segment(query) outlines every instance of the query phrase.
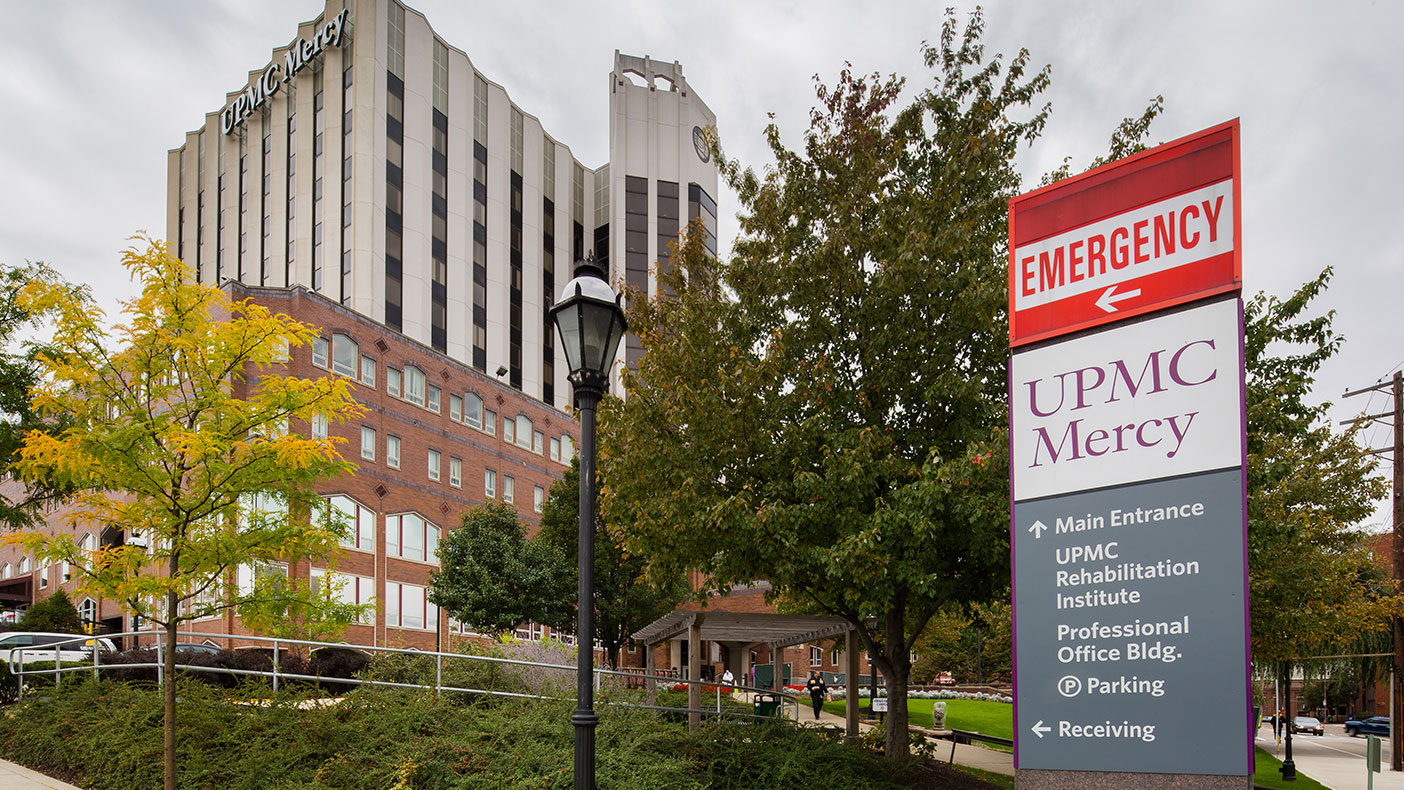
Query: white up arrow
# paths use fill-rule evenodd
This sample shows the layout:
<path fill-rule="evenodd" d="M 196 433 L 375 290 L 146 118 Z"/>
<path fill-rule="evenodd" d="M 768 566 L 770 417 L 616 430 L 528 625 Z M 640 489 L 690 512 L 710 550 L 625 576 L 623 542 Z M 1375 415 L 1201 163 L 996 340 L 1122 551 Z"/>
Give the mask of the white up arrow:
<path fill-rule="evenodd" d="M 1031 526 L 1028 531 L 1034 534 L 1036 539 L 1041 538 L 1042 532 L 1049 527 L 1040 520 L 1036 520 Z"/>
<path fill-rule="evenodd" d="M 1042 720 L 1040 720 L 1033 725 L 1031 731 L 1041 739 L 1043 738 L 1045 733 L 1051 732 L 1053 728 L 1044 724 Z"/>
<path fill-rule="evenodd" d="M 1112 313 L 1117 311 L 1116 302 L 1135 297 L 1141 295 L 1141 289 L 1135 289 L 1119 294 L 1115 294 L 1116 286 L 1112 286 L 1105 290 L 1095 302 L 1096 306 L 1108 313 Z"/>

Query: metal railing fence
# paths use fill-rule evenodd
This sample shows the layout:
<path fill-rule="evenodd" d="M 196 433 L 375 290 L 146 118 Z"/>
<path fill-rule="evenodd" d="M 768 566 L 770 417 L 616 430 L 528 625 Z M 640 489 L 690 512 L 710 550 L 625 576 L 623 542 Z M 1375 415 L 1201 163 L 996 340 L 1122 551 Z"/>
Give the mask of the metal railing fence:
<path fill-rule="evenodd" d="M 180 631 L 176 637 L 204 639 L 230 639 L 271 645 L 271 669 L 250 669 L 182 663 L 177 665 L 181 671 L 269 678 L 275 693 L 283 681 L 302 681 L 348 685 L 428 690 L 438 694 L 453 692 L 513 698 L 562 701 L 574 701 L 571 697 L 445 685 L 443 677 L 446 661 L 466 661 L 558 671 L 571 675 L 577 671 L 576 666 L 489 656 L 250 635 Z M 10 652 L 10 671 L 18 679 L 18 698 L 23 700 L 26 677 L 51 676 L 56 687 L 64 673 L 90 672 L 96 681 L 104 668 L 112 670 L 156 669 L 158 686 L 165 683 L 165 631 L 132 631 L 106 635 L 102 638 L 155 637 L 156 662 L 141 663 L 101 663 L 106 650 L 99 649 L 95 636 L 81 635 L 49 644 L 17 647 Z M 432 657 L 435 663 L 434 685 L 372 679 L 333 677 L 281 671 L 280 656 L 290 646 L 306 647 L 312 650 L 329 648 L 348 649 L 367 654 L 395 654 L 413 657 Z M 756 713 L 747 706 L 722 706 L 723 689 L 732 689 L 734 693 L 775 695 L 781 705 L 779 719 L 799 723 L 800 698 L 790 693 L 714 681 L 685 679 L 659 674 L 649 675 L 634 669 L 594 668 L 594 690 L 601 691 L 603 678 L 623 678 L 625 688 L 638 688 L 650 681 L 669 689 L 678 686 L 715 686 L 715 706 L 698 708 L 655 705 L 604 699 L 601 704 L 619 707 L 699 715 L 716 718 L 754 719 Z M 64 662 L 61 653 L 87 650 L 91 642 L 91 663 Z M 24 661 L 25 652 L 46 654 L 44 658 Z M 48 663 L 48 653 L 53 653 L 52 667 Z M 787 711 L 793 705 L 793 718 Z M 258 647 L 245 644 L 240 648 Z"/>

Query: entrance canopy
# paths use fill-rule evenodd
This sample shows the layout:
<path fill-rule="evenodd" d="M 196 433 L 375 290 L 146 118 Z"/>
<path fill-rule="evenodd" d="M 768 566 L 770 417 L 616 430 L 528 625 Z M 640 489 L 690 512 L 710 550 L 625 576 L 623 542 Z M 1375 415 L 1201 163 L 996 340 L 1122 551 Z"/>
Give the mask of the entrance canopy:
<path fill-rule="evenodd" d="M 701 629 L 699 639 L 727 643 L 767 643 L 776 649 L 844 635 L 851 627 L 843 618 L 831 616 L 786 615 L 758 613 L 687 611 L 678 610 L 663 616 L 633 634 L 632 639 L 650 646 L 675 638 L 686 638 L 693 627 Z"/>

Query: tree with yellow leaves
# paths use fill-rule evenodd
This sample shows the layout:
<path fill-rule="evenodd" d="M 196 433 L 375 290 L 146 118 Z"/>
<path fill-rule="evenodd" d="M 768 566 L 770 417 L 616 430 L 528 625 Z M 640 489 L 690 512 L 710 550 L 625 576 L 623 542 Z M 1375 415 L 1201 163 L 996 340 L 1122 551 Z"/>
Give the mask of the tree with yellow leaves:
<path fill-rule="evenodd" d="M 302 559 L 334 560 L 344 525 L 318 500 L 313 483 L 355 469 L 337 450 L 338 438 L 309 438 L 291 430 L 316 420 L 343 421 L 361 413 L 345 382 L 332 378 L 305 379 L 284 375 L 288 350 L 310 343 L 316 329 L 248 301 L 234 301 L 217 288 L 195 282 L 192 271 L 170 253 L 169 245 L 139 235 L 121 262 L 142 285 L 140 295 L 123 303 L 123 321 L 108 329 L 103 312 L 81 294 L 43 280 L 31 281 L 18 295 L 23 308 L 52 322 L 54 336 L 40 360 L 43 373 L 31 396 L 38 414 L 65 418 L 61 432 L 29 431 L 14 467 L 24 479 L 54 482 L 74 491 L 68 501 L 68 523 L 98 533 L 124 530 L 142 539 L 85 551 L 68 534 L 23 533 L 6 537 L 43 562 L 69 562 L 81 593 L 115 600 L 128 612 L 162 626 L 168 646 L 182 623 L 247 603 L 252 595 L 311 593 L 304 585 L 229 585 L 238 567 L 265 568 Z M 175 683 L 165 683 L 165 789 L 175 790 Z M 164 653 L 166 678 L 174 679 L 174 650 Z"/>

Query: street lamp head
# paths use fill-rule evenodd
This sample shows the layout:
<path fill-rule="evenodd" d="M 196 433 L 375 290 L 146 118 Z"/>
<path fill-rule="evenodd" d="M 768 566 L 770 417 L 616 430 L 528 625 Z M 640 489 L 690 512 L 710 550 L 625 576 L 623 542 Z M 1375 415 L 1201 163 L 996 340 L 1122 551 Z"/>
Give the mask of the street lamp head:
<path fill-rule="evenodd" d="M 577 388 L 592 389 L 602 393 L 607 387 L 609 373 L 627 325 L 619 298 L 602 277 L 603 271 L 591 256 L 577 263 L 576 277 L 566 284 L 557 303 L 550 312 L 560 334 L 569 369 L 569 379 Z"/>

